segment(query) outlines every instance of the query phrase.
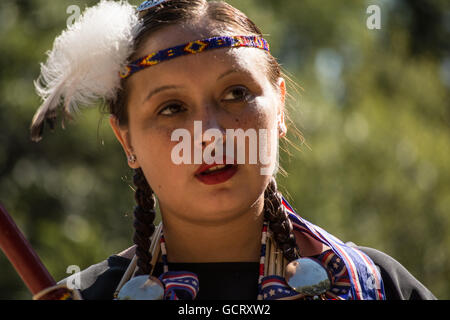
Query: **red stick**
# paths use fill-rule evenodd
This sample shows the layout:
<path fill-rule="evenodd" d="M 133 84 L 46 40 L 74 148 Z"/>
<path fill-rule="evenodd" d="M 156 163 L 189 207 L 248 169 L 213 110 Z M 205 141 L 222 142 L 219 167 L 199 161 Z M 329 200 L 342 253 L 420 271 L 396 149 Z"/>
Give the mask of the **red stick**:
<path fill-rule="evenodd" d="M 56 285 L 55 281 L 49 273 L 27 240 L 17 226 L 6 210 L 5 210 L 0 203 L 0 247 L 16 270 L 33 295 L 35 295 L 45 289 Z"/>

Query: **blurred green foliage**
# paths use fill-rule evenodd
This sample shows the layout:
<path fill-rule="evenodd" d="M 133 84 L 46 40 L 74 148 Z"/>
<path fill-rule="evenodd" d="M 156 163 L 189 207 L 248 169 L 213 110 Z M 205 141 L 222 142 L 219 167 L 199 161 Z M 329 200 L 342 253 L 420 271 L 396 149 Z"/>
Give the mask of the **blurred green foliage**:
<path fill-rule="evenodd" d="M 281 163 L 288 176 L 279 176 L 280 188 L 302 216 L 345 241 L 376 248 L 394 257 L 441 299 L 450 299 L 450 113 L 449 98 L 450 76 L 450 3 L 445 0 L 424 1 L 388 0 L 353 1 L 273 0 L 229 0 L 231 4 L 241 9 L 260 26 L 270 43 L 274 54 L 297 85 L 291 88 L 290 117 L 307 141 L 303 143 L 291 133 L 290 138 L 299 150 L 286 143 Z M 71 5 L 90 6 L 98 1 L 2 0 L 0 8 L 0 202 L 6 207 L 56 279 L 65 279 L 67 266 L 78 265 L 83 269 L 129 247 L 132 242 L 132 212 L 134 201 L 130 186 L 132 177 L 123 153 L 107 124 L 107 116 L 96 110 L 84 111 L 67 130 L 57 129 L 55 134 L 47 134 L 41 144 L 32 143 L 29 138 L 30 121 L 40 102 L 34 91 L 33 81 L 39 76 L 39 63 L 45 60 L 54 39 L 65 27 L 70 14 L 66 9 Z M 0 254 L 0 299 L 29 299 L 30 295 L 4 255 Z M 379 5 L 382 17 L 381 30 L 369 30 L 366 25 L 368 5 Z"/>

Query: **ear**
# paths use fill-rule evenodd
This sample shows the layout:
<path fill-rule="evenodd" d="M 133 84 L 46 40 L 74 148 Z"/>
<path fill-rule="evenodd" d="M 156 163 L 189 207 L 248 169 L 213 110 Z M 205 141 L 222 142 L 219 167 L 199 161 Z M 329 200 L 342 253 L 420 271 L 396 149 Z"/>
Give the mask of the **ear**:
<path fill-rule="evenodd" d="M 281 104 L 283 108 L 284 108 L 286 100 L 287 89 L 286 88 L 286 82 L 284 78 L 279 78 L 277 83 L 280 91 L 281 100 Z"/>
<path fill-rule="evenodd" d="M 134 154 L 133 148 L 131 144 L 131 141 L 128 127 L 126 128 L 120 126 L 119 121 L 115 116 L 111 115 L 110 118 L 110 124 L 115 135 L 120 144 L 121 144 L 124 151 L 126 155 L 128 161 L 128 165 L 133 169 L 137 169 L 140 167 L 138 162 L 137 160 L 134 162 L 130 161 L 130 156 L 133 156 Z"/>
<path fill-rule="evenodd" d="M 278 83 L 279 92 L 280 96 L 280 100 L 281 100 L 277 111 L 277 115 L 278 125 L 280 132 L 280 137 L 285 137 L 287 133 L 287 128 L 285 120 L 285 106 L 287 90 L 286 89 L 286 82 L 284 78 L 279 78 Z"/>

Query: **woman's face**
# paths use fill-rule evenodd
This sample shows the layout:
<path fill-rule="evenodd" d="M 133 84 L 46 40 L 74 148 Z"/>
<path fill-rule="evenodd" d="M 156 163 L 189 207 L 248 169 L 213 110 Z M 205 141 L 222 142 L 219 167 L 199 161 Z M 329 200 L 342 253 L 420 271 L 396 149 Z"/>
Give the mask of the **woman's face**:
<path fill-rule="evenodd" d="M 201 122 L 202 134 L 209 129 L 218 129 L 224 134 L 223 149 L 226 154 L 226 129 L 255 130 L 258 134 L 261 129 L 275 129 L 278 135 L 278 120 L 284 121 L 282 115 L 284 100 L 284 83 L 282 78 L 276 87 L 268 79 L 265 52 L 254 48 L 217 49 L 177 58 L 143 70 L 133 75 L 128 81 L 129 96 L 128 105 L 129 121 L 127 127 L 118 127 L 115 121 L 111 121 L 114 130 L 128 155 L 132 153 L 138 158 L 136 164 L 129 164 L 133 168 L 141 168 L 157 197 L 163 214 L 198 223 L 219 223 L 238 215 L 246 213 L 262 196 L 271 176 L 260 174 L 263 167 L 258 158 L 257 164 L 249 164 L 249 148 L 256 148 L 247 142 L 245 164 L 239 164 L 218 174 L 197 175 L 201 164 L 194 164 L 194 144 L 203 149 L 212 143 L 195 137 L 194 121 Z M 214 36 L 207 28 L 171 26 L 153 33 L 135 56 L 140 56 L 192 41 Z M 178 129 L 186 129 L 190 134 L 190 142 L 192 146 L 192 161 L 188 164 L 174 164 L 173 151 L 182 140 L 172 141 L 172 134 Z M 276 152 L 270 155 L 272 166 L 277 159 Z M 272 139 L 269 144 L 278 143 Z M 237 158 L 237 148 L 233 158 Z"/>

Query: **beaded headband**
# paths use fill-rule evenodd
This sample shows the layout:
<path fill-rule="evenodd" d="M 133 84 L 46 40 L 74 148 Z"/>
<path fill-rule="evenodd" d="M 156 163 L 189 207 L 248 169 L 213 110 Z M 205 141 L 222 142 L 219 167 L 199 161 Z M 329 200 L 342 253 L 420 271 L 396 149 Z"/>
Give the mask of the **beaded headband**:
<path fill-rule="evenodd" d="M 167 0 L 147 0 L 149 1 L 144 1 L 137 9 L 138 13 L 139 12 L 145 11 L 158 5 L 164 2 L 169 1 Z"/>
<path fill-rule="evenodd" d="M 270 51 L 270 47 L 267 41 L 261 37 L 257 36 L 233 36 L 231 37 L 217 37 L 195 41 L 156 52 L 150 54 L 144 57 L 142 57 L 127 65 L 120 75 L 121 79 L 126 79 L 135 73 L 144 69 L 158 64 L 162 62 L 186 55 L 195 54 L 214 49 L 225 48 L 250 47 Z"/>
<path fill-rule="evenodd" d="M 53 48 L 48 54 L 47 62 L 41 65 L 41 74 L 35 83 L 36 91 L 42 99 L 42 103 L 32 119 L 31 132 L 32 141 L 41 141 L 44 127 L 48 123 L 52 129 L 60 110 L 64 119 L 69 119 L 83 107 L 96 107 L 100 99 L 108 101 L 116 100 L 118 90 L 122 87 L 121 78 L 125 79 L 137 72 L 146 68 L 180 56 L 198 53 L 215 48 L 251 47 L 263 49 L 269 51 L 269 44 L 260 36 L 244 36 L 220 37 L 194 41 L 183 45 L 153 53 L 135 61 L 128 65 L 127 59 L 133 53 L 135 34 L 141 27 L 141 15 L 145 15 L 147 10 L 169 3 L 171 0 L 149 0 L 141 4 L 137 9 L 126 1 L 102 0 L 95 6 L 86 9 L 81 17 L 75 23 L 73 27 L 67 29 L 55 40 Z"/>

